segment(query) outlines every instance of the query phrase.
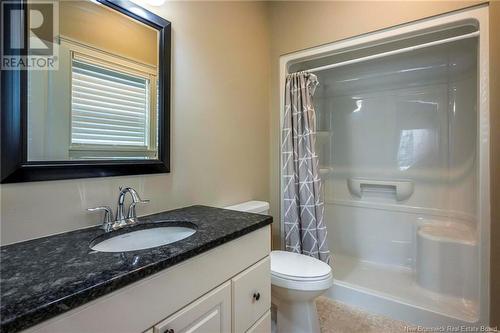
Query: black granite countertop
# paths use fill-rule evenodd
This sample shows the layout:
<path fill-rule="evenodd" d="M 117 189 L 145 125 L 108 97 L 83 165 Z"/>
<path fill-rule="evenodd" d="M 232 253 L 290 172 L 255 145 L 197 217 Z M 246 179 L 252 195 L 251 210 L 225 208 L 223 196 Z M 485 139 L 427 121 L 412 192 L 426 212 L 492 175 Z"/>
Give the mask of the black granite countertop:
<path fill-rule="evenodd" d="M 0 314 L 1 318 L 0 331 L 5 333 L 19 331 L 51 318 L 148 276 L 271 223 L 271 216 L 239 212 L 204 206 L 192 206 L 184 208 L 143 217 L 137 225 L 130 228 L 143 228 L 149 223 L 176 223 L 181 225 L 190 222 L 196 225 L 197 231 L 194 235 L 174 243 L 154 248 L 129 252 L 113 253 L 97 252 L 90 249 L 89 244 L 97 237 L 103 237 L 104 231 L 97 227 L 88 228 L 18 243 L 1 247 L 0 268 L 0 289 L 1 295 Z"/>

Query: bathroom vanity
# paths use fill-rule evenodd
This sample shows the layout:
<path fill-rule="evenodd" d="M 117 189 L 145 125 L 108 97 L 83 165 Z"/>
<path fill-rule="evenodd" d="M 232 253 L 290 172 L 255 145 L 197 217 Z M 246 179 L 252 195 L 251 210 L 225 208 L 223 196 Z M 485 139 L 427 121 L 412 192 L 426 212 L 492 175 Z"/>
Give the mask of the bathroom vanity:
<path fill-rule="evenodd" d="M 93 227 L 6 246 L 1 249 L 2 300 L 1 309 L 1 332 L 126 332 L 173 333 L 188 330 L 195 332 L 270 332 L 270 225 L 272 217 L 203 206 L 189 207 L 139 218 L 139 223 L 129 228 L 140 228 L 148 224 L 189 223 L 195 226 L 197 232 L 186 238 L 170 244 L 148 249 L 123 252 L 101 252 L 90 249 L 93 240 L 103 236 L 104 231 L 98 227 Z"/>

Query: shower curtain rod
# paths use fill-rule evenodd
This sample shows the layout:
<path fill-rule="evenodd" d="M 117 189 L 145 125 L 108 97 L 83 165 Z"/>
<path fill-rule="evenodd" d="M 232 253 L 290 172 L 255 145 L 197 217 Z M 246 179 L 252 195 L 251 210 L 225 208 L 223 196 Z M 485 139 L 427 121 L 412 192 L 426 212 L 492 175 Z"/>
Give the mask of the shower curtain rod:
<path fill-rule="evenodd" d="M 346 65 L 362 62 L 369 60 L 381 58 L 387 56 L 404 53 L 428 47 L 447 43 L 455 41 L 474 37 L 479 36 L 479 31 L 474 32 L 462 35 L 439 40 L 422 44 L 399 49 L 380 53 L 355 59 L 345 61 L 337 63 L 321 66 L 306 70 L 304 71 L 312 72 L 316 72 L 343 66 Z"/>

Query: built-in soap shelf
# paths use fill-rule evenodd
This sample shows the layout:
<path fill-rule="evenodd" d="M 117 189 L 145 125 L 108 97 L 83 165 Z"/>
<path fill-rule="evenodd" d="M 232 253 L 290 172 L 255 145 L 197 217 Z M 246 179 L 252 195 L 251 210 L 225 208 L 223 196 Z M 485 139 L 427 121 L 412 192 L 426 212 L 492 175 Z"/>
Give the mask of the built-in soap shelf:
<path fill-rule="evenodd" d="M 363 194 L 367 192 L 388 193 L 393 193 L 397 201 L 402 201 L 408 199 L 413 193 L 414 189 L 414 185 L 413 181 L 407 180 L 378 180 L 362 178 L 348 178 L 347 181 L 347 185 L 349 190 L 351 194 L 357 197 L 362 198 Z"/>
<path fill-rule="evenodd" d="M 333 168 L 329 167 L 320 167 L 319 170 L 319 175 L 321 178 L 325 178 L 331 174 L 333 173 Z"/>
<path fill-rule="evenodd" d="M 324 137 L 329 137 L 333 134 L 332 133 L 331 131 L 323 130 L 319 130 L 317 131 L 316 132 L 316 136 L 319 137 L 323 138 Z"/>

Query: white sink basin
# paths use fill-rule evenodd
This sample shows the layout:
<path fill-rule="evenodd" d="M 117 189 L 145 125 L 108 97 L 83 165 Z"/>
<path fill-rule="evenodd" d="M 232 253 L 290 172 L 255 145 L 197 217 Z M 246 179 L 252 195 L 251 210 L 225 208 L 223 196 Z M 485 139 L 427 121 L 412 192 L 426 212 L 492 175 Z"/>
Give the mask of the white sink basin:
<path fill-rule="evenodd" d="M 172 243 L 186 238 L 194 234 L 196 230 L 192 228 L 179 226 L 161 226 L 153 228 L 145 229 L 127 232 L 101 241 L 91 246 L 91 249 L 100 252 L 122 252 L 146 249 L 160 246 Z"/>

